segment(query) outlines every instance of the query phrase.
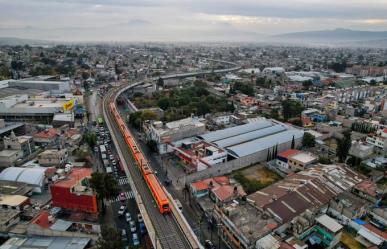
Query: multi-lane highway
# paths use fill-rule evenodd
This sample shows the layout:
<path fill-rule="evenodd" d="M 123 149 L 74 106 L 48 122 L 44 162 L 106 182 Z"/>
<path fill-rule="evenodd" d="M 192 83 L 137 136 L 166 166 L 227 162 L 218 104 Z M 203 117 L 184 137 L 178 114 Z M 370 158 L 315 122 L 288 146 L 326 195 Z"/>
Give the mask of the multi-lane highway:
<path fill-rule="evenodd" d="M 159 210 L 148 187 L 143 179 L 140 171 L 136 165 L 120 132 L 108 107 L 110 102 L 115 102 L 118 96 L 123 92 L 129 88 L 144 83 L 140 81 L 133 84 L 123 85 L 112 89 L 104 96 L 103 103 L 103 111 L 104 117 L 112 136 L 113 140 L 121 158 L 125 162 L 124 165 L 126 165 L 125 172 L 129 180 L 135 186 L 132 186 L 135 192 L 139 192 L 136 201 L 140 201 L 146 212 L 155 231 L 155 238 L 151 238 L 154 244 L 159 244 L 163 248 L 169 248 L 171 249 L 202 248 L 196 237 L 192 239 L 193 231 L 187 231 L 187 228 L 180 225 L 185 223 L 180 220 L 182 217 L 178 215 L 168 214 L 164 215 L 160 214 Z M 240 69 L 232 63 L 227 63 L 234 66 L 233 68 L 207 71 L 194 73 L 177 74 L 162 76 L 165 79 L 188 77 L 213 73 L 225 73 L 238 70 Z M 156 80 L 159 78 L 151 78 L 151 80 Z"/>

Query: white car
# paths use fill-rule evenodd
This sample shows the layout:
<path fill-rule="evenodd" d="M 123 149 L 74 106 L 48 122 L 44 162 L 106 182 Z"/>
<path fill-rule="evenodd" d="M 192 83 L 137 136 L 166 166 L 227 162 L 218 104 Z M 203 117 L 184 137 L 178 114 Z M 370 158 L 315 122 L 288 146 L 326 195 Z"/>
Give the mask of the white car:
<path fill-rule="evenodd" d="M 139 223 L 142 223 L 143 222 L 143 218 L 141 214 L 138 214 L 137 217 Z"/>
<path fill-rule="evenodd" d="M 122 229 L 121 233 L 122 239 L 123 241 L 127 241 L 127 237 L 126 230 L 124 229 Z"/>
<path fill-rule="evenodd" d="M 136 232 L 136 226 L 134 221 L 130 221 L 129 226 L 130 224 L 130 230 L 132 233 Z"/>
<path fill-rule="evenodd" d="M 131 217 L 130 213 L 127 212 L 125 215 L 125 218 L 128 223 L 131 221 Z"/>
<path fill-rule="evenodd" d="M 125 213 L 126 209 L 126 206 L 122 205 L 119 210 L 118 213 L 119 216 L 121 216 Z"/>

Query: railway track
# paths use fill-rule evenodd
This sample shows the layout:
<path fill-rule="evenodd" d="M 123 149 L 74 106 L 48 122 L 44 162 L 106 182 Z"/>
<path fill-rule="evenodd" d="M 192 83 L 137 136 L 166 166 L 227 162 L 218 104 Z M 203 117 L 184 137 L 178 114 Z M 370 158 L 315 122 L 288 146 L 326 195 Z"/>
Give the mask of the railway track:
<path fill-rule="evenodd" d="M 148 214 L 156 232 L 156 236 L 155 240 L 159 241 L 162 247 L 166 249 L 182 249 L 191 248 L 191 246 L 175 220 L 172 214 L 161 214 L 148 187 L 145 182 L 142 175 L 133 158 L 122 136 L 120 131 L 114 122 L 114 118 L 109 110 L 108 105 L 110 101 L 114 101 L 115 95 L 119 89 L 114 89 L 107 94 L 104 99 L 104 105 L 106 117 L 112 126 L 112 131 L 117 139 L 118 145 L 122 152 L 126 163 L 127 163 L 129 172 L 137 190 L 141 196 L 146 210 Z"/>

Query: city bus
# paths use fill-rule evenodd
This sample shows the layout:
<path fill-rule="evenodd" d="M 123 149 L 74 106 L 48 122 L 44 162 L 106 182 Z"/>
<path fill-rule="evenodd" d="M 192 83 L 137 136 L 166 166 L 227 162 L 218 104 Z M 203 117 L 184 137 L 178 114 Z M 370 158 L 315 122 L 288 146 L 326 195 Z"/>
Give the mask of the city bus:
<path fill-rule="evenodd" d="M 98 117 L 97 122 L 99 126 L 102 126 L 103 124 L 103 118 L 102 117 Z"/>

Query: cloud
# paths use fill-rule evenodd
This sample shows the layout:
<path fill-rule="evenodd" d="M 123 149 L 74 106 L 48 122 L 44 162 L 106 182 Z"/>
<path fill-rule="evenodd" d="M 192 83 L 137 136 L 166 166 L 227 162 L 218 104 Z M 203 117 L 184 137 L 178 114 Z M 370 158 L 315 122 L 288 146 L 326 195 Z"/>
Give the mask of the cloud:
<path fill-rule="evenodd" d="M 189 40 L 257 40 L 265 34 L 273 34 L 322 29 L 331 29 L 339 27 L 368 30 L 387 30 L 387 0 L 273 0 L 269 1 L 255 0 L 106 0 L 0 0 L 0 9 L 5 10 L 0 17 L 0 36 L 15 36 L 27 38 L 43 39 L 84 40 L 166 40 L 171 41 L 184 39 Z"/>

